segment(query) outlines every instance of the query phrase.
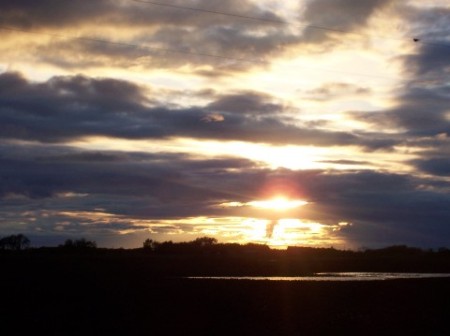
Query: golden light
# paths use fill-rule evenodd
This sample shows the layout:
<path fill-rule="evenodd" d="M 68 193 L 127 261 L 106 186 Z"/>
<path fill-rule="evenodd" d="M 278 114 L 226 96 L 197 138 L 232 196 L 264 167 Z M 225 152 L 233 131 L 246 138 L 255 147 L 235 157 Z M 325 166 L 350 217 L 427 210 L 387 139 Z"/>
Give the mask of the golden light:
<path fill-rule="evenodd" d="M 257 208 L 268 209 L 272 210 L 281 211 L 293 209 L 308 204 L 308 202 L 303 200 L 290 200 L 284 197 L 280 196 L 269 200 L 258 200 L 247 203 L 252 206 Z"/>
<path fill-rule="evenodd" d="M 281 219 L 277 221 L 272 233 L 270 237 L 266 237 L 267 244 L 276 248 L 285 248 L 291 245 L 296 245 L 300 243 L 303 245 L 313 245 L 320 244 L 321 239 L 328 235 L 329 228 L 322 224 L 314 222 L 305 221 L 298 219 L 291 219 L 287 218 L 285 219 Z"/>

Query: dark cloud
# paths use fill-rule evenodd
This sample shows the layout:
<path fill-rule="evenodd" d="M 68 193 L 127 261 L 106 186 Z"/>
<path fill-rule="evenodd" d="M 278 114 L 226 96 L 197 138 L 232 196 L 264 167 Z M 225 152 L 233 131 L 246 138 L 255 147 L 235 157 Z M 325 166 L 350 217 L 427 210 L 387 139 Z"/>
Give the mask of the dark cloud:
<path fill-rule="evenodd" d="M 435 3 L 434 6 L 425 7 L 415 6 L 407 6 L 403 12 L 403 18 L 409 22 L 409 29 L 412 36 L 418 39 L 425 44 L 419 43 L 420 46 L 436 46 L 440 45 L 448 47 L 448 42 L 450 42 L 448 33 L 449 29 L 450 13 L 450 9 L 442 3 L 442 4 Z"/>
<path fill-rule="evenodd" d="M 419 160 L 415 160 L 411 162 L 414 166 L 423 172 L 434 175 L 443 176 L 450 176 L 450 158 L 446 157 L 437 157 L 433 158 Z"/>
<path fill-rule="evenodd" d="M 273 219 L 273 213 L 244 206 L 228 208 L 219 205 L 228 202 L 246 202 L 282 193 L 294 198 L 307 199 L 310 204 L 283 214 L 290 218 L 300 218 L 331 225 L 343 222 L 353 223 L 337 233 L 350 244 L 381 245 L 400 243 L 422 246 L 441 246 L 449 244 L 450 230 L 450 198 L 441 180 L 417 178 L 408 175 L 368 171 L 293 171 L 285 169 L 271 170 L 263 168 L 256 163 L 244 159 L 222 158 L 208 160 L 196 159 L 185 154 L 167 153 L 158 154 L 113 152 L 85 152 L 65 147 L 3 145 L 0 149 L 1 162 L 0 166 L 2 207 L 0 218 L 5 231 L 9 223 L 23 222 L 28 229 L 37 228 L 78 233 L 87 232 L 98 235 L 106 232 L 135 231 L 150 229 L 161 233 L 159 220 L 176 220 L 192 217 L 209 217 L 246 216 Z M 449 163 L 443 160 L 433 163 L 433 167 L 443 174 Z M 186 233 L 191 224 L 171 229 Z M 143 227 L 136 221 L 147 221 Z"/>
<path fill-rule="evenodd" d="M 386 110 L 349 114 L 372 125 L 367 131 L 332 131 L 330 125 L 320 119 L 301 123 L 293 114 L 302 113 L 265 94 L 248 90 L 229 92 L 205 91 L 192 94 L 193 105 L 187 106 L 175 100 L 165 101 L 160 93 L 123 80 L 78 76 L 54 77 L 44 82 L 32 82 L 16 73 L 0 73 L 0 224 L 2 233 L 22 229 L 37 239 L 77 235 L 98 238 L 125 232 L 160 234 L 198 232 L 192 223 L 182 223 L 185 218 L 256 217 L 274 221 L 273 211 L 257 211 L 249 206 L 227 207 L 226 202 L 246 202 L 280 193 L 293 198 L 307 199 L 310 203 L 304 207 L 287 212 L 286 216 L 319 222 L 334 228 L 338 222 L 352 223 L 335 230 L 351 246 L 376 246 L 400 243 L 428 247 L 450 245 L 449 150 L 450 123 L 448 103 L 450 96 L 448 84 L 450 62 L 447 56 L 450 21 L 448 9 L 414 9 L 405 5 L 402 17 L 412 22 L 409 35 L 421 38 L 412 54 L 396 57 L 403 62 L 404 87 L 393 93 L 396 105 Z M 361 33 L 375 15 L 394 2 L 386 0 L 351 1 L 308 1 L 301 24 L 328 27 L 332 30 L 309 27 L 302 32 L 290 26 L 275 26 L 269 23 L 174 9 L 153 7 L 129 1 L 99 1 L 81 4 L 65 1 L 10 1 L 0 1 L 2 12 L 1 24 L 60 36 L 47 39 L 36 38 L 22 57 L 35 57 L 44 62 L 70 69 L 104 66 L 143 68 L 179 67 L 188 64 L 200 65 L 197 73 L 213 77 L 228 73 L 227 66 L 239 71 L 260 63 L 251 61 L 280 55 L 290 47 L 341 43 L 346 31 Z M 356 160 L 325 160 L 321 162 L 355 169 L 343 171 L 325 170 L 293 171 L 285 169 L 270 170 L 258 162 L 232 157 L 205 159 L 193 154 L 107 151 L 85 151 L 65 146 L 65 142 L 89 136 L 103 136 L 124 139 L 167 139 L 175 137 L 220 140 L 236 140 L 277 145 L 290 144 L 322 146 L 359 146 L 366 150 L 394 150 L 395 145 L 410 146 L 416 159 L 406 162 L 418 172 L 417 176 L 369 170 L 373 162 Z M 302 93 L 307 98 L 319 101 L 372 93 L 364 86 L 335 81 Z M 209 9 L 255 16 L 278 19 L 274 14 L 261 9 L 249 1 L 217 1 L 202 4 Z M 3 40 L 14 41 L 20 32 L 3 31 Z M 122 29 L 123 37 L 110 35 L 112 27 Z M 173 1 L 173 4 L 200 6 L 199 2 Z M 10 63 L 10 43 L 2 56 Z M 357 170 L 357 165 L 367 165 L 367 170 Z M 273 227 L 270 223 L 266 228 L 268 237 Z M 179 93 L 174 91 L 166 96 L 175 97 Z M 118 44 L 103 43 L 117 39 Z M 73 34 L 85 38 L 73 40 Z"/>
<path fill-rule="evenodd" d="M 362 116 L 362 120 L 368 121 L 376 126 L 389 127 L 399 127 L 404 129 L 405 139 L 413 146 L 428 148 L 433 148 L 442 152 L 448 145 L 448 137 L 450 134 L 450 124 L 448 102 L 450 98 L 450 90 L 446 84 L 434 85 L 430 87 L 426 83 L 423 87 L 413 87 L 406 89 L 404 93 L 398 98 L 398 106 L 393 109 L 379 113 Z"/>
<path fill-rule="evenodd" d="M 447 56 L 450 51 L 450 41 L 448 44 L 438 45 L 440 44 L 427 43 L 419 45 L 418 49 L 418 53 L 409 55 L 403 59 L 404 63 L 405 72 L 413 77 L 413 83 L 419 84 L 440 84 L 449 75 L 450 71 L 448 68 L 450 62 Z M 448 24 L 450 24 L 450 18 L 449 16 Z M 450 29 L 448 29 L 448 33 L 450 33 Z"/>
<path fill-rule="evenodd" d="M 185 154 L 161 153 L 156 154 L 113 152 L 81 152 L 73 149 L 62 147 L 52 149 L 46 154 L 46 146 L 30 146 L 5 145 L 0 148 L 1 173 L 2 181 L 0 192 L 1 197 L 7 197 L 12 194 L 22 195 L 33 198 L 54 197 L 59 194 L 66 192 L 81 194 L 101 194 L 126 195 L 130 196 L 137 194 L 143 197 L 149 196 L 164 199 L 197 201 L 224 197 L 226 190 L 222 191 L 211 188 L 204 188 L 197 179 L 198 174 L 203 177 L 211 176 L 212 182 L 216 175 L 226 174 L 229 169 L 236 170 L 257 168 L 256 164 L 244 159 L 230 158 L 221 158 L 205 160 L 191 158 Z M 194 175 L 190 176 L 191 171 Z"/>
<path fill-rule="evenodd" d="M 9 24 L 19 24 L 26 27 L 30 26 L 63 28 L 70 26 L 84 25 L 88 24 L 93 26 L 107 23 L 116 25 L 133 26 L 145 26 L 149 27 L 153 25 L 168 24 L 175 26 L 180 25 L 209 25 L 219 22 L 235 23 L 239 24 L 242 20 L 227 16 L 202 13 L 194 11 L 156 6 L 132 1 L 108 0 L 100 0 L 93 2 L 78 4 L 68 0 L 57 1 L 53 0 L 46 0 L 40 1 L 38 7 L 34 1 L 26 0 L 11 1 L 1 0 L 0 5 L 2 9 L 2 21 Z M 239 8 L 239 14 L 245 16 L 255 16 L 275 20 L 279 18 L 273 13 L 264 10 L 248 1 L 227 0 L 223 1 L 212 0 L 205 4 L 200 4 L 195 0 L 187 1 L 174 1 L 170 4 L 194 8 L 196 7 L 218 12 L 233 13 Z M 256 22 L 254 23 L 267 26 L 268 22 Z"/>
<path fill-rule="evenodd" d="M 374 112 L 351 113 L 359 120 L 367 122 L 371 124 L 390 128 L 394 127 L 404 129 L 409 136 L 434 136 L 449 132 L 450 128 L 450 124 L 446 115 L 448 112 L 447 102 L 450 97 L 450 90 L 444 87 L 440 88 L 420 88 L 414 87 L 408 89 L 397 97 L 398 105 L 390 110 Z"/>
<path fill-rule="evenodd" d="M 1 0 L 0 5 L 2 8 L 2 23 L 18 25 L 25 27 L 39 26 L 40 27 L 63 27 L 69 25 L 78 24 L 84 22 L 101 22 L 105 17 L 114 15 L 114 6 L 110 5 L 114 3 L 117 5 L 119 1 L 111 1 L 101 0 L 93 2 L 86 2 L 79 4 L 69 1 L 61 1 L 47 0 L 41 1 L 37 7 L 36 2 L 29 0 L 21 0 L 12 2 L 5 0 Z"/>
<path fill-rule="evenodd" d="M 305 21 L 311 25 L 319 27 L 323 27 L 326 29 L 307 28 L 305 32 L 305 39 L 314 42 L 318 42 L 323 41 L 329 38 L 334 29 L 341 32 L 352 32 L 353 30 L 360 29 L 366 25 L 369 20 L 376 11 L 381 9 L 388 4 L 392 2 L 391 0 L 366 0 L 362 1 L 336 0 L 317 0 L 313 1 L 309 1 L 301 17 L 301 23 L 304 25 Z"/>
<path fill-rule="evenodd" d="M 287 112 L 287 107 L 271 100 L 269 95 L 251 92 L 244 92 L 212 97 L 213 101 L 204 106 L 183 108 L 170 103 L 166 106 L 147 96 L 143 89 L 129 82 L 111 79 L 95 79 L 82 76 L 68 77 L 55 77 L 43 83 L 31 83 L 15 73 L 5 73 L 0 75 L 0 87 L 5 87 L 0 92 L 0 137 L 6 139 L 36 140 L 43 142 L 62 142 L 88 136 L 105 136 L 130 139 L 142 139 L 182 137 L 223 140 L 240 140 L 244 141 L 279 144 L 329 145 L 333 146 L 352 145 L 376 148 L 392 145 L 392 141 L 379 140 L 376 135 L 367 137 L 362 133 L 358 135 L 347 132 L 332 131 L 310 128 L 310 125 L 296 126 Z"/>
<path fill-rule="evenodd" d="M 227 66 L 227 71 L 240 70 L 257 65 L 254 60 L 264 60 L 269 56 L 280 54 L 287 47 L 299 43 L 299 36 L 280 26 L 267 21 L 247 20 L 237 17 L 155 6 L 131 1 L 97 1 L 93 3 L 77 5 L 69 1 L 54 1 L 49 0 L 40 2 L 38 6 L 30 1 L 1 1 L 2 13 L 1 25 L 59 37 L 35 47 L 33 58 L 62 67 L 83 70 L 89 67 L 101 67 L 105 65 L 125 67 L 159 67 L 175 68 L 188 64 L 203 66 L 207 64 Z M 175 5 L 204 8 L 211 11 L 234 13 L 239 8 L 238 15 L 275 20 L 282 20 L 273 13 L 263 9 L 249 1 L 232 1 L 210 1 L 201 5 L 196 1 L 174 1 Z M 128 36 L 125 40 L 111 36 L 111 30 L 119 27 L 127 32 Z M 20 33 L 16 31 L 9 31 L 13 37 Z M 248 59 L 241 62 L 235 59 Z"/>
<path fill-rule="evenodd" d="M 448 245 L 448 241 L 441 236 L 450 234 L 450 228 L 447 223 L 450 215 L 450 201 L 449 194 L 445 192 L 424 190 L 419 187 L 430 183 L 425 180 L 417 179 L 406 175 L 379 173 L 371 171 L 334 174 L 330 176 L 319 174 L 312 178 L 305 179 L 301 176 L 297 183 L 307 189 L 312 200 L 316 202 L 313 207 L 301 209 L 304 217 L 309 218 L 315 218 L 323 222 L 332 221 L 342 221 L 354 223 L 341 234 L 354 244 L 386 245 L 400 243 L 421 246 L 443 246 Z"/>
<path fill-rule="evenodd" d="M 272 102 L 272 97 L 265 94 L 259 94 L 251 91 L 249 92 L 245 92 L 234 94 L 219 96 L 217 100 L 208 105 L 207 108 L 212 111 L 216 111 L 220 113 L 234 113 L 250 115 L 272 115 L 283 111 L 283 106 Z"/>
<path fill-rule="evenodd" d="M 267 66 L 271 59 L 284 55 L 292 47 L 303 46 L 306 51 L 312 44 L 321 44 L 330 40 L 330 30 L 316 28 L 322 26 L 347 31 L 351 31 L 365 25 L 373 14 L 391 1 L 386 0 L 346 1 L 309 1 L 301 19 L 301 24 L 309 26 L 303 32 L 288 25 L 278 24 L 273 21 L 283 22 L 283 18 L 249 0 L 241 1 L 236 0 L 199 2 L 195 1 L 174 1 L 170 4 L 240 15 L 259 18 L 267 20 L 249 20 L 230 15 L 224 15 L 157 6 L 131 1 L 100 1 L 78 5 L 66 0 L 62 1 L 44 0 L 37 5 L 31 1 L 0 1 L 2 12 L 1 25 L 33 32 L 54 37 L 46 42 L 35 40 L 28 47 L 34 50 L 25 57 L 69 69 L 83 71 L 91 67 L 114 66 L 124 68 L 179 68 L 185 65 L 194 65 L 193 72 L 203 76 L 218 76 L 255 67 Z M 119 28 L 126 32 L 127 37 L 111 36 L 111 30 Z M 13 39 L 20 33 L 16 31 L 4 31 L 5 37 Z M 210 65 L 214 69 L 204 69 L 205 64 Z M 11 50 L 5 50 L 5 55 L 11 55 Z"/>

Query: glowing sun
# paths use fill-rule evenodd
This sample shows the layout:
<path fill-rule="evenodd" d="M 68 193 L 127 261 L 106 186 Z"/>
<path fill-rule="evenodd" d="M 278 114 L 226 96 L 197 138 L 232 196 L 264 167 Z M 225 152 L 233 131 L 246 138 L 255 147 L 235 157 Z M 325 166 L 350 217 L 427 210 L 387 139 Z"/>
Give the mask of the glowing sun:
<path fill-rule="evenodd" d="M 290 200 L 284 197 L 280 196 L 269 200 L 258 200 L 247 203 L 254 207 L 259 208 L 280 211 L 292 209 L 308 204 L 308 202 L 303 200 Z"/>

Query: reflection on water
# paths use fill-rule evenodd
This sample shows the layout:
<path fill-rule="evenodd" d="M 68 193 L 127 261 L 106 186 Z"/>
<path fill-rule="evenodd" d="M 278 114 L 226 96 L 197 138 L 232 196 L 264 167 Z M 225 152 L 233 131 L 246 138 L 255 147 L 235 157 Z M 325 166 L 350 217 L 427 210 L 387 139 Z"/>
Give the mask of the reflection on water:
<path fill-rule="evenodd" d="M 391 273 L 369 272 L 331 272 L 329 273 L 317 273 L 311 276 L 294 276 L 290 277 L 272 276 L 210 276 L 186 277 L 190 279 L 226 280 L 255 280 L 278 281 L 376 281 L 380 280 L 403 279 L 437 278 L 450 277 L 450 274 L 446 273 Z"/>

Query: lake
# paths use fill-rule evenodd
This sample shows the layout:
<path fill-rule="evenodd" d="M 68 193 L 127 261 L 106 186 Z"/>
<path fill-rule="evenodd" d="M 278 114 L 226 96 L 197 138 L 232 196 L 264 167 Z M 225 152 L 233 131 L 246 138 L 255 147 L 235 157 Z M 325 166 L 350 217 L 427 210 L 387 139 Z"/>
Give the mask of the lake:
<path fill-rule="evenodd" d="M 288 277 L 278 276 L 199 276 L 187 277 L 188 279 L 215 280 L 247 280 L 262 281 L 260 280 L 269 281 L 379 281 L 383 280 L 406 279 L 438 278 L 445 278 L 450 277 L 450 273 L 415 273 L 371 272 L 328 272 L 326 273 L 317 273 L 311 276 L 292 276 Z"/>

